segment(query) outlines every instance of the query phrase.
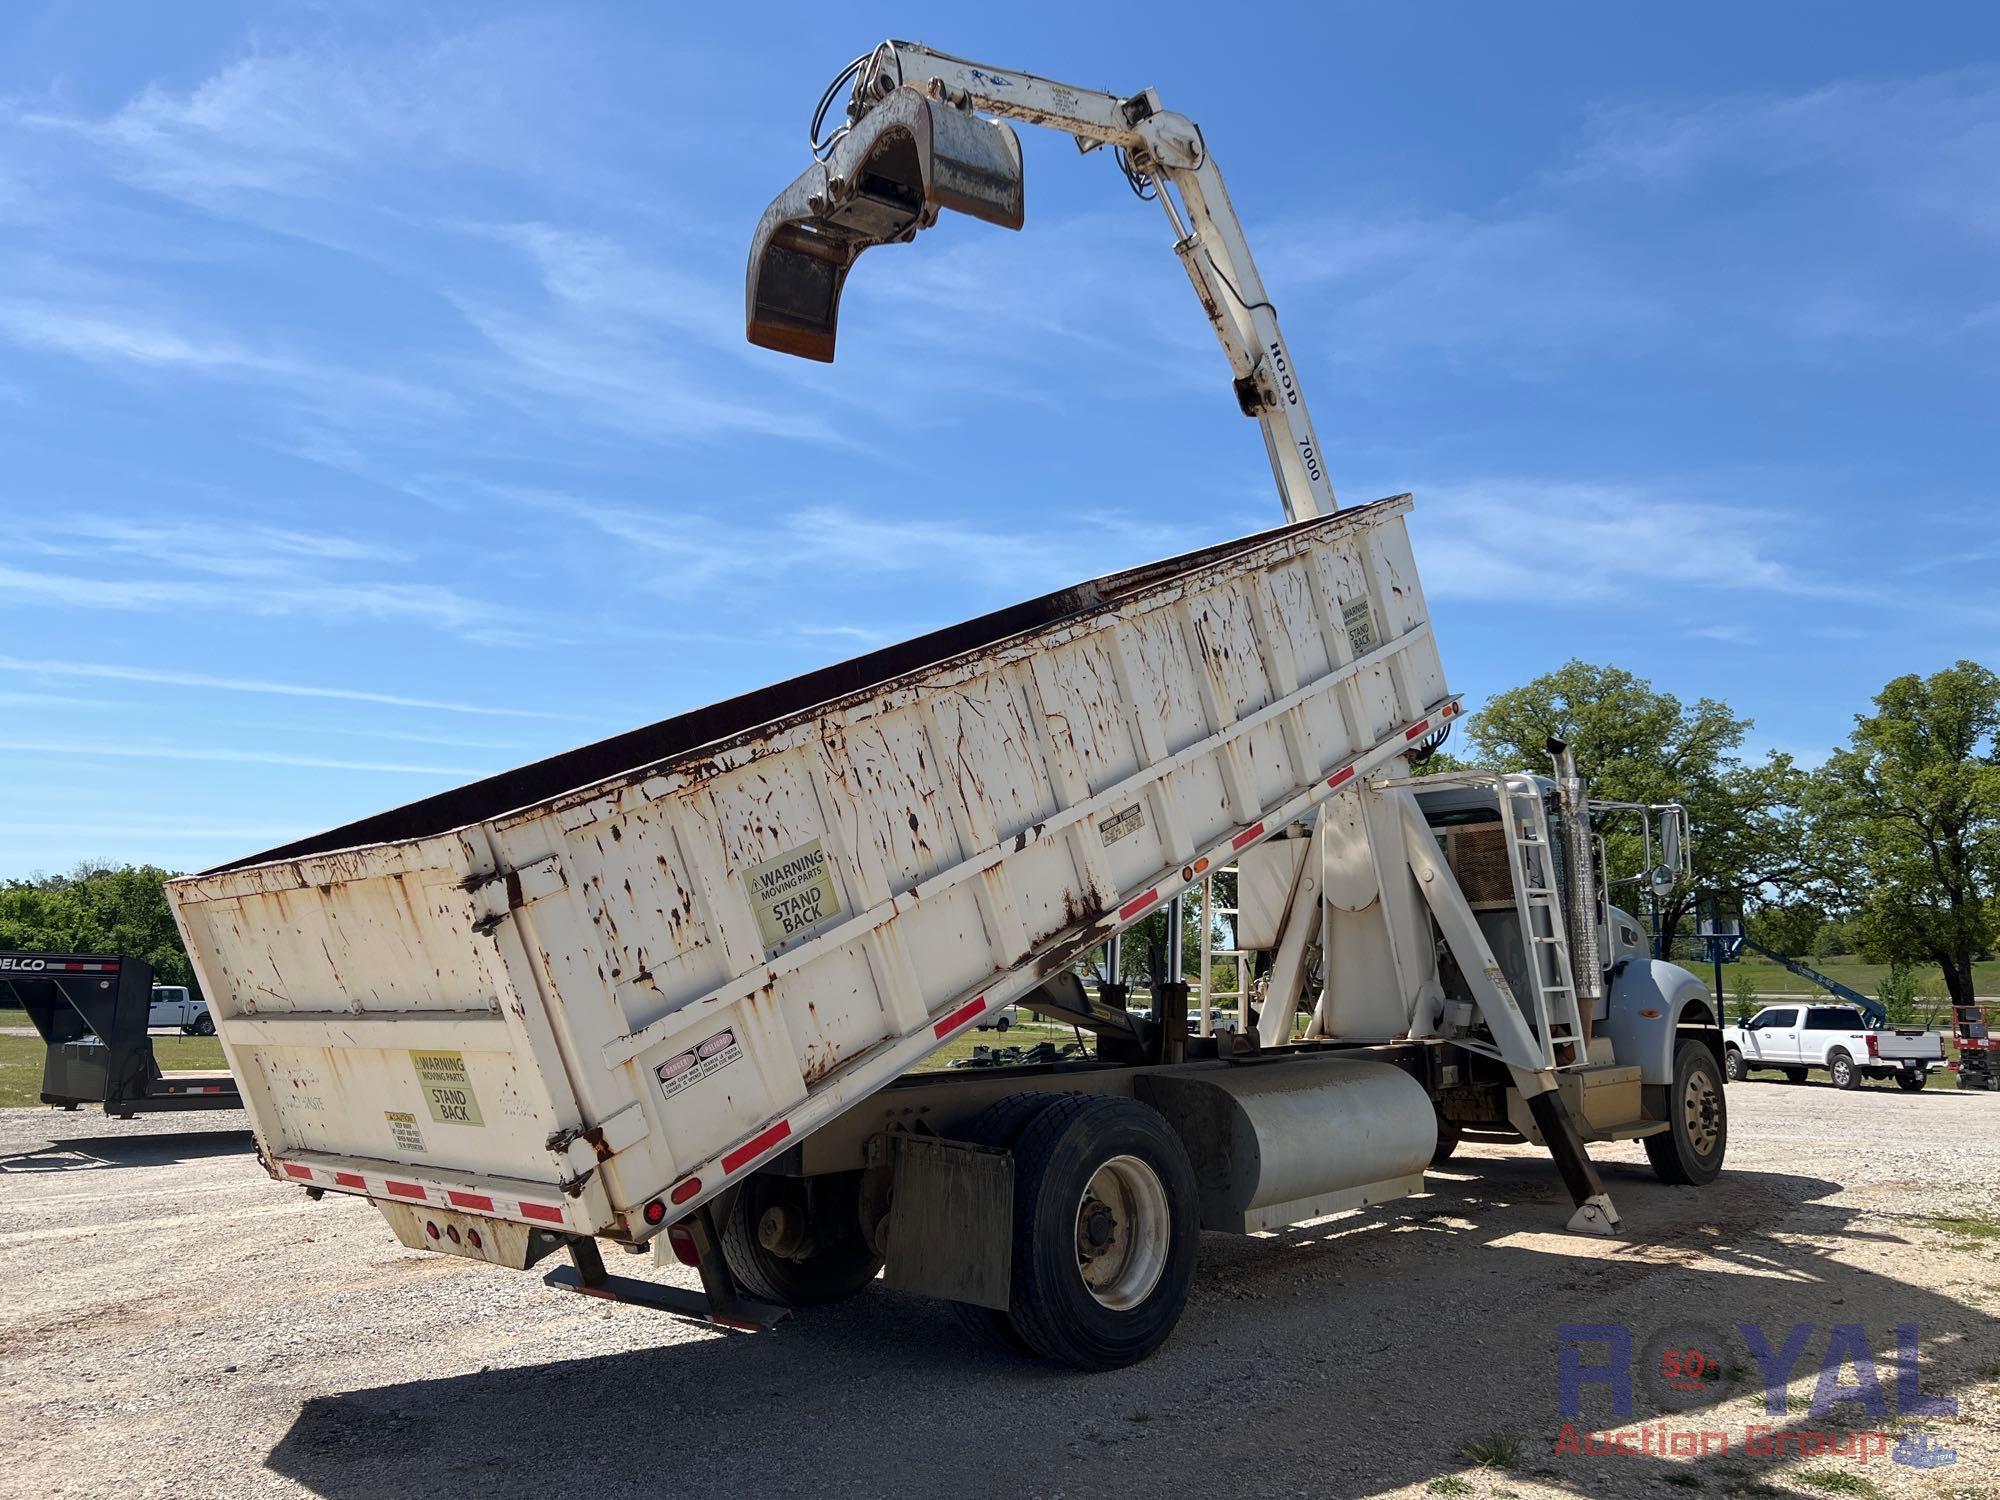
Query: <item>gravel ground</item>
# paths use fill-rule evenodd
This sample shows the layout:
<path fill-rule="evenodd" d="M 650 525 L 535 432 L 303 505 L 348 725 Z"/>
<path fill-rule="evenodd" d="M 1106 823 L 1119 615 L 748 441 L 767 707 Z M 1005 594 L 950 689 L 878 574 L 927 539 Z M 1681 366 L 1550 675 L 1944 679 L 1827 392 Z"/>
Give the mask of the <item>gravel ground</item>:
<path fill-rule="evenodd" d="M 1992 1495 L 2000 1458 L 2000 1240 L 1936 1221 L 1999 1216 L 2000 1098 L 1759 1083 L 1732 1086 L 1732 1170 L 1705 1191 L 1658 1185 L 1635 1146 L 1597 1148 L 1627 1232 L 1615 1242 L 1568 1236 L 1553 1167 L 1527 1148 L 1468 1149 L 1420 1198 L 1259 1239 L 1206 1236 L 1194 1296 L 1175 1338 L 1148 1363 L 1106 1376 L 1081 1377 L 973 1346 L 942 1307 L 878 1288 L 765 1336 L 734 1336 L 564 1294 L 519 1274 L 403 1249 L 363 1201 L 311 1201 L 262 1177 L 236 1115 L 117 1122 L 27 1109 L 0 1112 L 0 1451 L 0 1491 L 10 1495 L 898 1495 L 1192 1496 L 1817 1494 Z M 1755 1368 L 1735 1349 L 1722 1393 L 1676 1398 L 1639 1379 L 1635 1415 L 1619 1419 L 1593 1386 L 1583 1428 L 1723 1432 L 1731 1452 L 1699 1459 L 1561 1454 L 1556 1349 L 1562 1322 L 1628 1324 L 1642 1352 L 1657 1332 L 1696 1325 L 1668 1342 L 1729 1344 L 1733 1324 L 1815 1324 L 1787 1414 L 1766 1417 Z M 1881 1358 L 1904 1321 L 1918 1327 L 1922 1392 L 1957 1398 L 1959 1414 L 1924 1424 L 1957 1463 L 1924 1471 L 1886 1460 L 1746 1456 L 1747 1423 L 1795 1435 L 1904 1424 L 1806 1409 L 1831 1323 L 1858 1323 Z"/>

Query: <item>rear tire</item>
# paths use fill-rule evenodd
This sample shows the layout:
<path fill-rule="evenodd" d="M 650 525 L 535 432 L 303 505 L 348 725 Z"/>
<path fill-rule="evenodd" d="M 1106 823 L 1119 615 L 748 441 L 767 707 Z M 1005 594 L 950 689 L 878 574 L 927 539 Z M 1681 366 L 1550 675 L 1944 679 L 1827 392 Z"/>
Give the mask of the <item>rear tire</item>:
<path fill-rule="evenodd" d="M 1722 1073 L 1706 1044 L 1691 1038 L 1681 1042 L 1675 1056 L 1674 1078 L 1668 1092 L 1669 1130 L 1644 1137 L 1645 1151 L 1656 1175 L 1663 1181 L 1679 1185 L 1707 1185 L 1720 1174 L 1727 1145 L 1727 1111 Z"/>
<path fill-rule="evenodd" d="M 883 1263 L 864 1237 L 857 1208 L 861 1172 L 829 1174 L 809 1179 L 754 1175 L 739 1191 L 722 1226 L 720 1244 L 728 1268 L 742 1289 L 755 1298 L 795 1307 L 825 1305 L 851 1297 L 875 1277 Z"/>
<path fill-rule="evenodd" d="M 1741 1051 L 1732 1045 L 1725 1050 L 1724 1070 L 1726 1079 L 1731 1083 L 1744 1081 L 1749 1073 Z"/>
<path fill-rule="evenodd" d="M 1928 1074 L 1927 1070 L 1922 1069 L 1900 1070 L 1896 1076 L 1896 1081 L 1900 1089 L 1909 1092 L 1921 1091 L 1925 1086 Z"/>
<path fill-rule="evenodd" d="M 1010 1029 L 1012 1023 L 1009 1017 L 1002 1015 L 997 1019 L 995 1027 L 996 1031 L 1003 1034 Z"/>
<path fill-rule="evenodd" d="M 1184 1308 L 1195 1268 L 1199 1235 L 1195 1175 L 1185 1149 L 1160 1113 L 1132 1099 L 1072 1094 L 1036 1115 L 1015 1147 L 1015 1209 L 1011 1322 L 1027 1346 L 1048 1359 L 1095 1372 L 1137 1363 L 1165 1341 Z"/>
<path fill-rule="evenodd" d="M 1845 1049 L 1836 1048 L 1829 1055 L 1827 1066 L 1834 1086 L 1842 1091 L 1850 1091 L 1860 1087 L 1862 1076 L 1851 1056 Z"/>
<path fill-rule="evenodd" d="M 194 1034 L 198 1036 L 214 1036 L 216 1029 L 212 1015 L 205 1014 L 197 1020 L 193 1028 Z"/>
<path fill-rule="evenodd" d="M 1027 1091 L 1006 1096 L 985 1107 L 963 1138 L 978 1145 L 1011 1151 L 1022 1133 L 1038 1114 L 1065 1095 L 1049 1092 Z M 960 1325 L 980 1341 L 1023 1354 L 1035 1353 L 1015 1329 L 1009 1311 L 955 1301 L 947 1303 Z"/>

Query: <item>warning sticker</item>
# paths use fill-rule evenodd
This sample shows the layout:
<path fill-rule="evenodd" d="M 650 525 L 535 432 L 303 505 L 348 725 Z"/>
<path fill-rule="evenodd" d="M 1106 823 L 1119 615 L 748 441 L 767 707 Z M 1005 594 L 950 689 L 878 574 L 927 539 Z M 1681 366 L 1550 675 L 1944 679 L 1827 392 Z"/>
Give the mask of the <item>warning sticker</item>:
<path fill-rule="evenodd" d="M 816 839 L 748 870 L 743 878 L 765 947 L 769 949 L 829 918 L 843 914 L 843 906 L 833 882 L 821 842 Z"/>
<path fill-rule="evenodd" d="M 742 1057 L 742 1048 L 731 1027 L 711 1036 L 694 1046 L 669 1058 L 655 1069 L 664 1097 L 670 1100 L 690 1086 L 732 1064 Z"/>
<path fill-rule="evenodd" d="M 416 1117 L 412 1113 L 397 1111 L 386 1111 L 385 1116 L 388 1123 L 394 1145 L 401 1149 L 421 1153 L 426 1149 Z"/>
<path fill-rule="evenodd" d="M 1144 827 L 1145 821 L 1142 806 L 1135 804 L 1100 822 L 1099 827 L 1103 845 L 1109 846 Z"/>
<path fill-rule="evenodd" d="M 432 1118 L 437 1122 L 482 1127 L 484 1122 L 471 1086 L 463 1054 L 457 1051 L 412 1051 L 410 1055 Z"/>
<path fill-rule="evenodd" d="M 1351 651 L 1354 656 L 1360 656 L 1373 649 L 1377 643 L 1370 596 L 1365 593 L 1342 606 L 1342 621 L 1347 633 Z"/>

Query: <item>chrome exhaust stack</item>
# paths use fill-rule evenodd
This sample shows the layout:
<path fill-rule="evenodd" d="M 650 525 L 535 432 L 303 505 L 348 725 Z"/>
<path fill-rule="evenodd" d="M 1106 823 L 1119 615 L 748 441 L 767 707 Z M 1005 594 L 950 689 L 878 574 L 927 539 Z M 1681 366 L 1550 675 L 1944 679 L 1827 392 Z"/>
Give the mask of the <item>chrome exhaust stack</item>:
<path fill-rule="evenodd" d="M 840 297 L 848 271 L 862 251 L 875 245 L 908 242 L 947 208 L 1016 231 L 1024 224 L 1024 179 L 1019 141 L 1009 126 L 971 114 L 910 87 L 897 87 L 843 134 L 823 161 L 816 162 L 766 208 L 752 240 L 746 287 L 746 335 L 754 345 L 824 362 L 834 359 Z"/>

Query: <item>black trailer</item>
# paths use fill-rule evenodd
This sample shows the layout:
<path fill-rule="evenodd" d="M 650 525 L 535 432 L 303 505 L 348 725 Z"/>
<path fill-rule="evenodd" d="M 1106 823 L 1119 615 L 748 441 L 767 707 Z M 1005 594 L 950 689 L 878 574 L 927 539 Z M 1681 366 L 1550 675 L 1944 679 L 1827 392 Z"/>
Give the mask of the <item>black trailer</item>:
<path fill-rule="evenodd" d="M 101 1104 L 107 1114 L 127 1119 L 139 1112 L 242 1107 L 238 1084 L 226 1069 L 164 1071 L 157 1062 L 148 1028 L 154 972 L 146 961 L 129 957 L 73 954 L 0 953 L 0 980 L 10 984 L 47 1047 L 40 1099 L 69 1110 L 85 1104 Z"/>

